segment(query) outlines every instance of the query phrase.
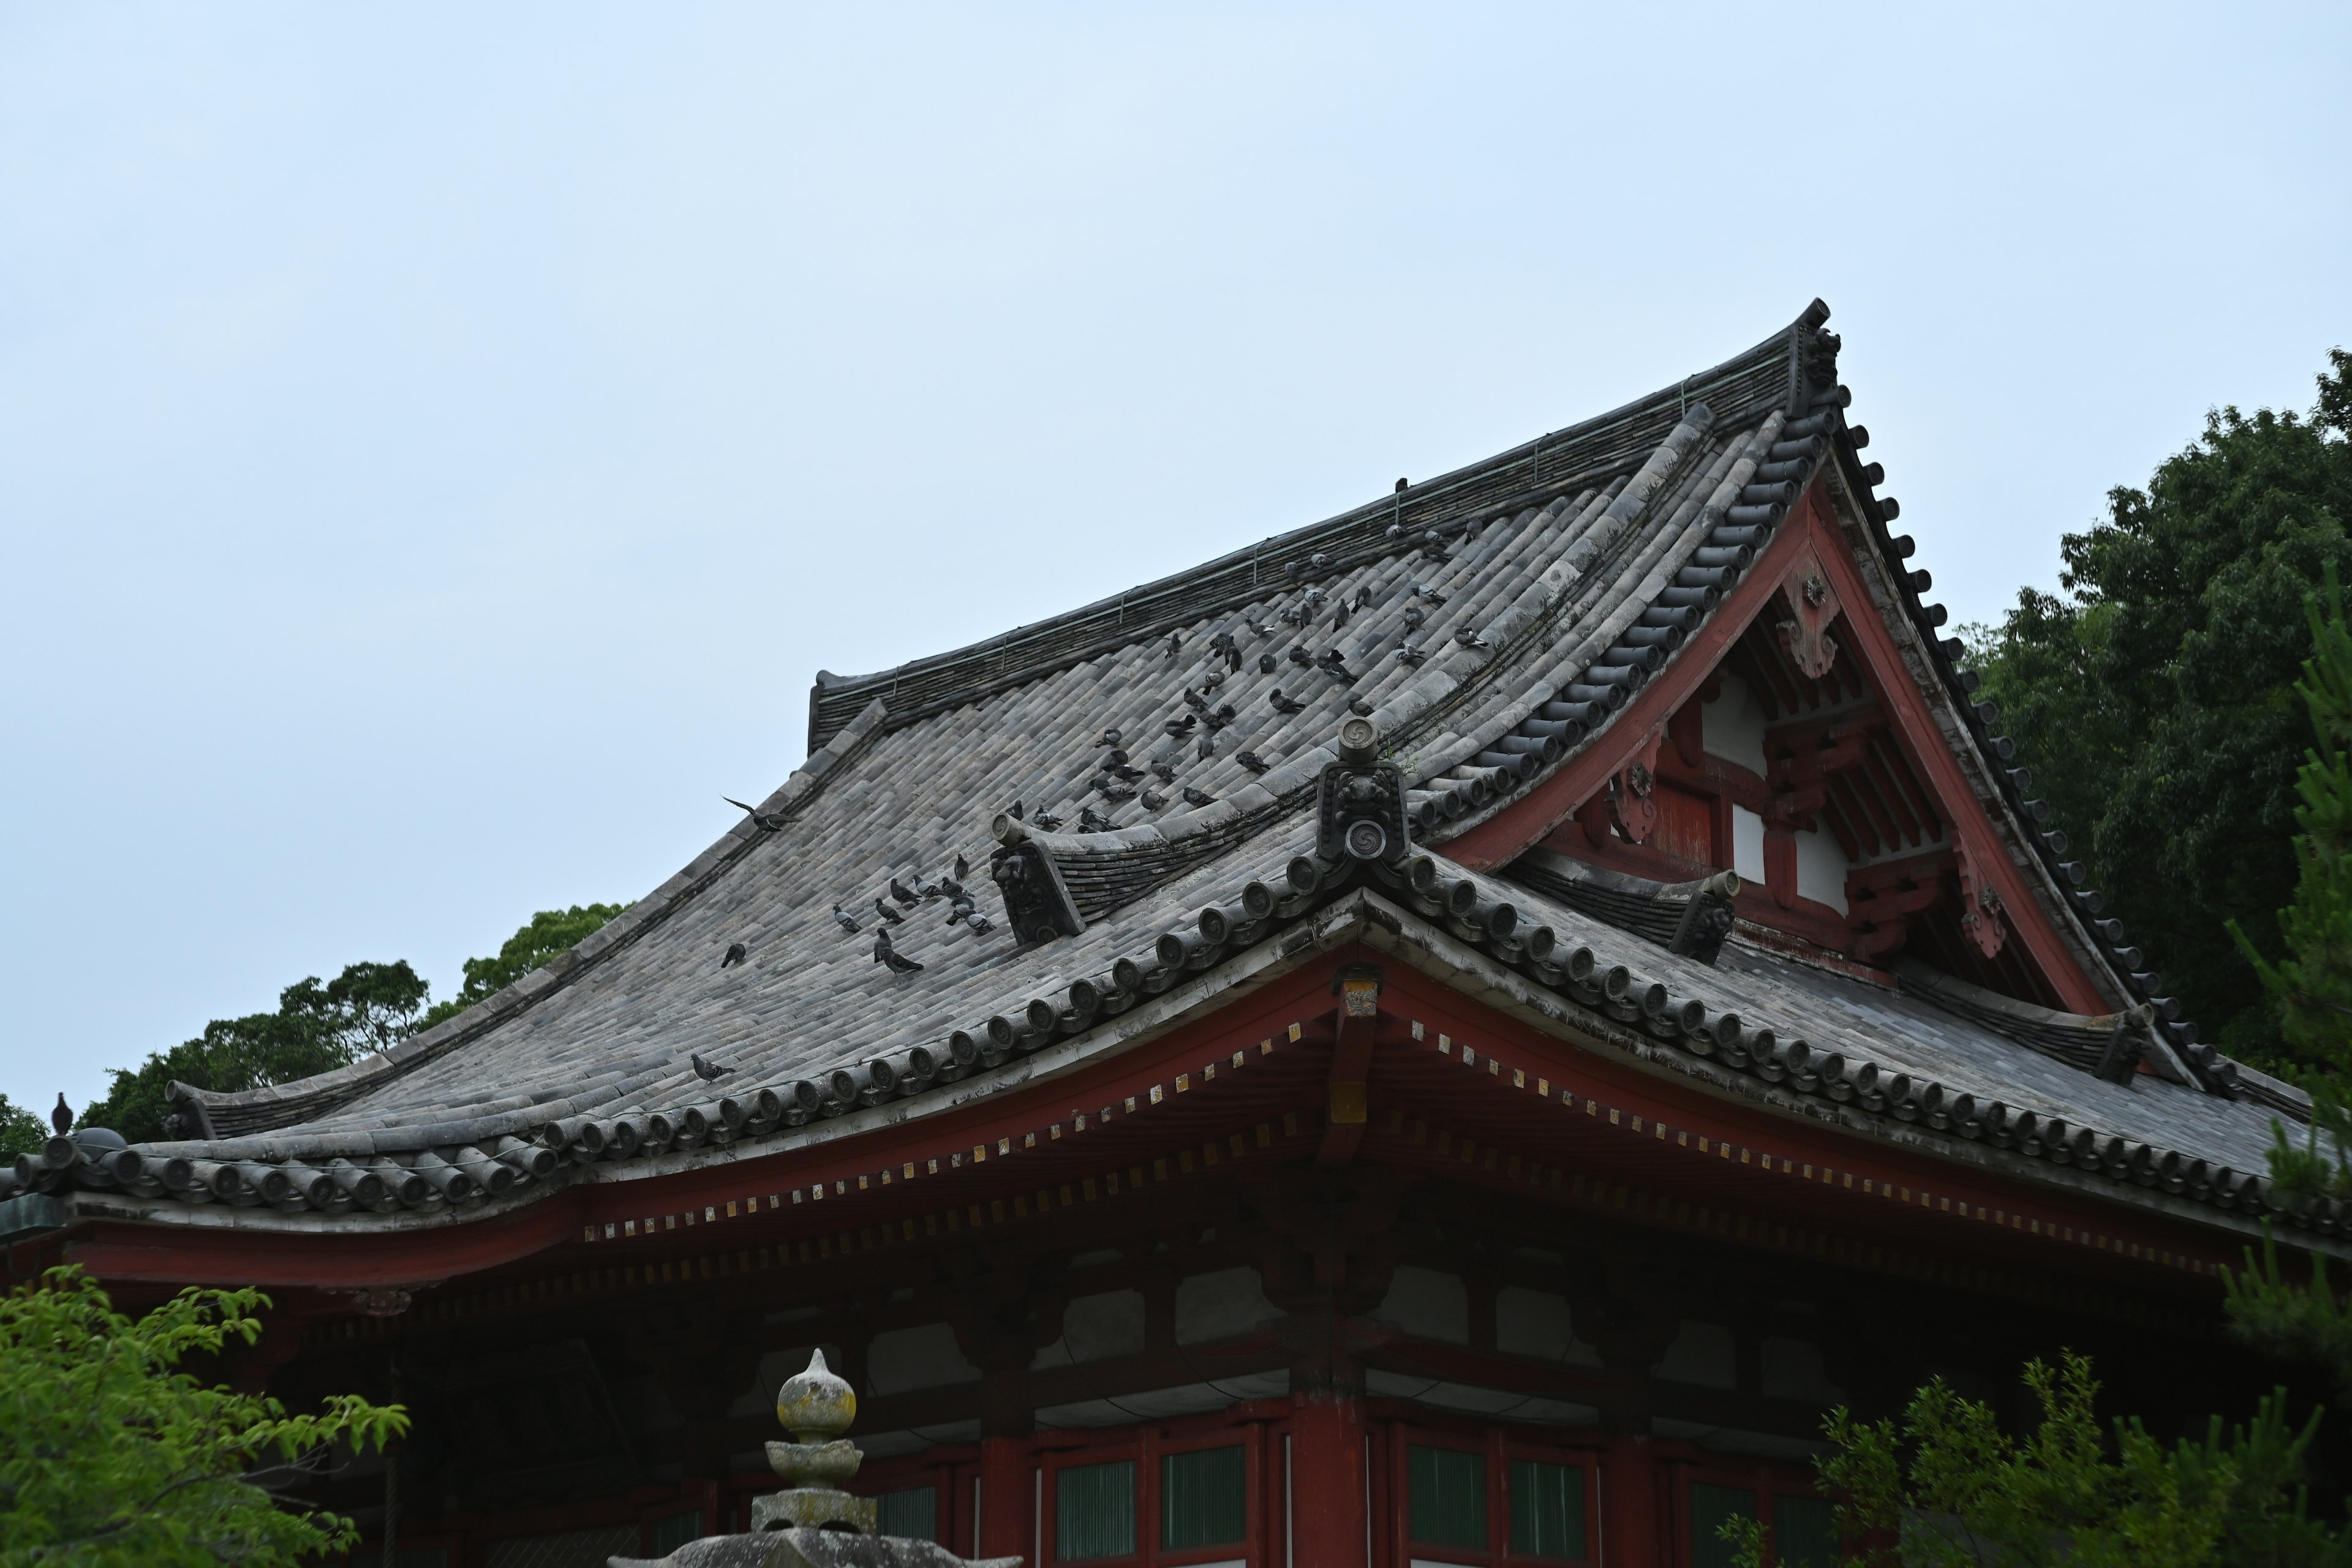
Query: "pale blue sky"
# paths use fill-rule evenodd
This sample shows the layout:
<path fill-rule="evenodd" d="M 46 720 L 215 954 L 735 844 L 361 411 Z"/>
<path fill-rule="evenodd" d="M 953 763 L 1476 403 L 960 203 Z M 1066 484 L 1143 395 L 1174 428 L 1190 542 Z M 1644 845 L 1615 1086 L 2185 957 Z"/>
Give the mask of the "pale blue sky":
<path fill-rule="evenodd" d="M 812 671 L 859 672 L 966 642 L 1314 520 L 1638 395 L 1746 347 L 1823 295 L 1845 340 L 1844 373 L 1942 596 L 1967 619 L 2055 574 L 2054 542 L 2191 435 L 2212 404 L 2306 405 L 2326 348 L 2352 342 L 2352 9 L 2306 6 L 43 6 L 0 7 L 0 1090 L 37 1109 L 310 974 L 361 958 L 415 960 L 443 991 L 536 908 L 646 892 L 797 763 Z"/>

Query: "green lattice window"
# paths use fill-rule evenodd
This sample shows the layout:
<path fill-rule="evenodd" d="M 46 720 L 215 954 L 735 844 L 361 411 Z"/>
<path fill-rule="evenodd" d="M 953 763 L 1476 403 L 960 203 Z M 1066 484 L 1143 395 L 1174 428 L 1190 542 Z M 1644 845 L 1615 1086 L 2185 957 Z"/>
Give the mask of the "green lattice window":
<path fill-rule="evenodd" d="M 1480 1454 L 1414 1444 L 1408 1447 L 1408 1491 L 1410 1535 L 1414 1542 L 1484 1550 L 1488 1542 L 1486 1458 Z"/>
<path fill-rule="evenodd" d="M 1160 1497 L 1160 1545 L 1165 1550 L 1181 1550 L 1242 1542 L 1246 1534 L 1246 1467 L 1244 1447 L 1237 1445 L 1163 1456 L 1161 1463 Z"/>
<path fill-rule="evenodd" d="M 1579 1467 L 1514 1458 L 1509 1464 L 1510 1550 L 1515 1555 L 1569 1560 L 1582 1560 L 1586 1551 L 1584 1470 Z"/>
<path fill-rule="evenodd" d="M 1717 1533 L 1727 1521 L 1735 1518 L 1751 1520 L 1759 1517 L 1756 1494 L 1748 1489 L 1694 1482 L 1690 1485 L 1688 1497 L 1692 1568 L 1734 1568 L 1734 1548 Z"/>
<path fill-rule="evenodd" d="M 1837 1568 L 1841 1561 L 1833 1504 L 1825 1500 L 1781 1495 L 1774 1497 L 1772 1528 L 1774 1553 L 1780 1568 Z"/>
<path fill-rule="evenodd" d="M 1136 1552 L 1136 1461 L 1128 1460 L 1059 1468 L 1055 1479 L 1056 1559 L 1066 1562 L 1130 1556 Z"/>
<path fill-rule="evenodd" d="M 938 1488 L 932 1484 L 881 1493 L 877 1497 L 878 1534 L 937 1542 Z"/>

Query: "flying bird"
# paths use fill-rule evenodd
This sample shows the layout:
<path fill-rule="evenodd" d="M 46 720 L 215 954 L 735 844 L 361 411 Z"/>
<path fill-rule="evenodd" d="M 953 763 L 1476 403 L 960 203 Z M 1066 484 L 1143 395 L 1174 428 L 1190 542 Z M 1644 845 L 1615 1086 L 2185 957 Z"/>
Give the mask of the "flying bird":
<path fill-rule="evenodd" d="M 873 952 L 874 961 L 883 964 L 894 973 L 902 973 L 920 972 L 924 965 L 898 952 L 892 942 L 887 926 L 877 929 Z"/>
<path fill-rule="evenodd" d="M 1237 754 L 1236 761 L 1252 773 L 1261 774 L 1270 770 L 1271 765 L 1256 754 L 1254 751 L 1245 750 Z"/>
<path fill-rule="evenodd" d="M 1304 710 L 1307 703 L 1286 697 L 1279 688 L 1274 688 L 1269 694 L 1269 702 L 1278 713 L 1294 714 Z"/>
<path fill-rule="evenodd" d="M 921 901 L 922 894 L 906 889 L 893 874 L 889 881 L 888 892 L 891 897 L 903 906 L 912 907 Z"/>
<path fill-rule="evenodd" d="M 833 916 L 838 925 L 846 932 L 855 933 L 861 930 L 855 918 L 845 910 L 841 904 L 835 903 L 832 910 Z M 880 908 L 880 901 L 877 897 L 877 905 Z"/>
<path fill-rule="evenodd" d="M 1188 784 L 1181 791 L 1181 795 L 1188 805 L 1197 807 L 1202 807 L 1215 803 L 1215 797 Z"/>
<path fill-rule="evenodd" d="M 905 917 L 888 903 L 884 898 L 877 896 L 874 900 L 874 907 L 877 913 L 881 919 L 891 924 L 903 923 Z M 856 929 L 853 924 L 851 929 Z"/>
<path fill-rule="evenodd" d="M 689 1059 L 692 1069 L 699 1079 L 705 1081 L 712 1081 L 734 1072 L 734 1068 L 713 1064 L 698 1053 L 689 1053 Z"/>
<path fill-rule="evenodd" d="M 748 954 L 746 944 L 739 941 L 730 944 L 725 952 L 720 965 L 722 969 L 740 964 L 746 961 Z"/>
<path fill-rule="evenodd" d="M 1146 809 L 1156 812 L 1165 809 L 1169 803 L 1167 797 L 1150 788 L 1146 788 L 1141 793 L 1140 803 Z"/>
<path fill-rule="evenodd" d="M 722 796 L 722 800 L 746 813 L 760 831 L 771 833 L 780 831 L 786 826 L 786 819 L 782 813 L 768 813 L 731 798 Z"/>

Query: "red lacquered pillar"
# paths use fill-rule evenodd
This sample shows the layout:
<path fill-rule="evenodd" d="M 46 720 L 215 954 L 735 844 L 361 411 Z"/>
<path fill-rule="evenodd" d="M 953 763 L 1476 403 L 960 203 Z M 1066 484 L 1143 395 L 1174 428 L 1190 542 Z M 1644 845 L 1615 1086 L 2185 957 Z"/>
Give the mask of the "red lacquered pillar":
<path fill-rule="evenodd" d="M 983 1557 L 1023 1557 L 1036 1568 L 1033 1529 L 1035 1500 L 1028 1439 L 1016 1436 L 986 1436 L 980 1443 L 979 1554 Z"/>
<path fill-rule="evenodd" d="M 1649 1438 L 1631 1435 L 1611 1439 L 1600 1469 L 1601 1512 L 1600 1568 L 1657 1568 L 1664 1562 L 1658 1529 L 1659 1509 L 1658 1477 Z"/>
<path fill-rule="evenodd" d="M 1318 1391 L 1294 1395 L 1290 1441 L 1291 1541 L 1295 1568 L 1368 1568 L 1365 1425 L 1361 1399 Z"/>

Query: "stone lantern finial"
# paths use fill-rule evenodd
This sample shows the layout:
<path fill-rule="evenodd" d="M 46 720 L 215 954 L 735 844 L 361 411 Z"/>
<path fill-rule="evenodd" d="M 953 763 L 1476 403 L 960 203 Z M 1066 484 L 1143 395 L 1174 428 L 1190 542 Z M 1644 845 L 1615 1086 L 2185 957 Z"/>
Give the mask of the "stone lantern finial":
<path fill-rule="evenodd" d="M 777 1417 L 796 1440 L 790 1442 L 770 1440 L 765 1446 L 772 1469 L 784 1481 L 786 1489 L 754 1500 L 751 1522 L 754 1532 L 773 1529 L 832 1527 L 873 1536 L 878 1524 L 876 1500 L 855 1497 L 841 1489 L 857 1472 L 864 1455 L 844 1436 L 854 1422 L 857 1404 L 853 1387 L 828 1368 L 822 1348 L 814 1350 L 808 1368 L 783 1384 L 776 1400 Z"/>

